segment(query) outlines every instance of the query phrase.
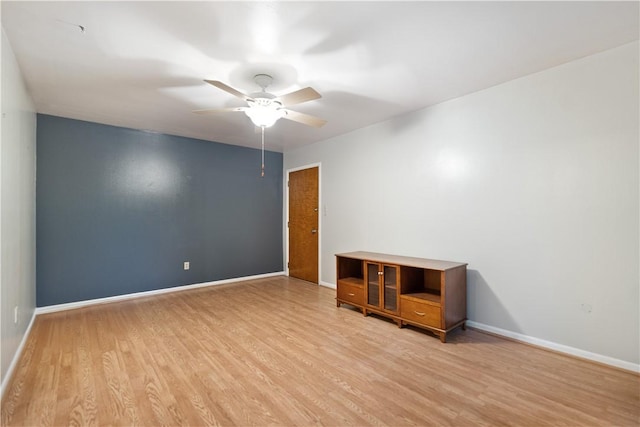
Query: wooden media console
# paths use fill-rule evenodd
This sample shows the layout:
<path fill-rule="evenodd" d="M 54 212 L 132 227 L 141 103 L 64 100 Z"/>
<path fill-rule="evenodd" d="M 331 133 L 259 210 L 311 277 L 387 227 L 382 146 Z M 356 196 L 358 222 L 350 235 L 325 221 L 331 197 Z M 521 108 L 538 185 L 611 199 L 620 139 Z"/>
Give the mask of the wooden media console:
<path fill-rule="evenodd" d="M 465 329 L 466 315 L 466 263 L 399 256 L 368 252 L 351 252 L 336 255 L 337 261 L 337 307 L 344 303 L 360 308 L 365 316 L 372 312 L 392 319 L 401 327 L 408 324 L 427 329 L 439 336 L 442 342 L 446 342 L 446 334 L 458 327 Z"/>

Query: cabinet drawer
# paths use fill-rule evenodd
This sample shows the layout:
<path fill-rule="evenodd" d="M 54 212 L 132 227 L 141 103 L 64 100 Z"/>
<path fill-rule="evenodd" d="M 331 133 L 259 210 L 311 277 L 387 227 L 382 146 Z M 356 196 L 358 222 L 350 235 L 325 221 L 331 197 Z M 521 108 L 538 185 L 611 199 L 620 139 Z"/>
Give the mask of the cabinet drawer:
<path fill-rule="evenodd" d="M 337 296 L 340 300 L 352 302 L 360 306 L 364 305 L 364 290 L 363 286 L 352 285 L 350 284 L 345 284 L 338 281 L 337 290 Z"/>
<path fill-rule="evenodd" d="M 401 317 L 407 320 L 441 329 L 441 308 L 437 306 L 403 298 L 401 301 Z"/>

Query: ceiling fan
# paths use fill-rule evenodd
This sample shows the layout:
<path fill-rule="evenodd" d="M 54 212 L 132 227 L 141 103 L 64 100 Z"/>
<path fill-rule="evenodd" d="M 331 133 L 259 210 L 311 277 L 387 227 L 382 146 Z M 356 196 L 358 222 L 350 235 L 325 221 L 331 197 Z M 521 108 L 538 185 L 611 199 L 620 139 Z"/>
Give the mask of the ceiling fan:
<path fill-rule="evenodd" d="M 326 124 L 326 120 L 310 115 L 291 110 L 286 107 L 321 98 L 320 94 L 312 88 L 308 87 L 280 96 L 273 95 L 265 90 L 272 83 L 273 79 L 269 74 L 258 74 L 253 77 L 255 82 L 263 91 L 247 95 L 217 80 L 203 80 L 206 82 L 247 102 L 248 106 L 225 108 L 197 110 L 192 111 L 198 114 L 210 114 L 243 111 L 257 127 L 271 127 L 278 119 L 283 118 L 318 128 Z"/>
<path fill-rule="evenodd" d="M 318 128 L 326 124 L 326 120 L 310 115 L 291 110 L 286 107 L 321 98 L 320 94 L 311 87 L 307 87 L 281 96 L 277 96 L 267 92 L 266 88 L 272 83 L 273 79 L 269 74 L 258 74 L 253 77 L 255 82 L 263 91 L 247 95 L 217 80 L 204 80 L 204 81 L 237 97 L 247 102 L 248 106 L 212 109 L 194 110 L 193 112 L 199 114 L 211 114 L 229 112 L 244 112 L 256 126 L 261 128 L 262 138 L 262 163 L 261 176 L 264 176 L 264 132 L 266 127 L 271 127 L 278 119 L 283 118 Z"/>

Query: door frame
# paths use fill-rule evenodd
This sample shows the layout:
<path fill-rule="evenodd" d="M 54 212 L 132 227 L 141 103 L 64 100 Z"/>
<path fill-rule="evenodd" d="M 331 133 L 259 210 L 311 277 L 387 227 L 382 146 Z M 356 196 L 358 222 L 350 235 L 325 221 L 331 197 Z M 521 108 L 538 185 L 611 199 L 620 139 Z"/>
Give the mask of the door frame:
<path fill-rule="evenodd" d="M 312 168 L 317 167 L 318 169 L 318 286 L 322 282 L 321 278 L 322 266 L 321 259 L 322 261 L 322 237 L 323 228 L 322 219 L 323 215 L 322 192 L 322 172 L 321 163 L 312 163 L 286 170 L 286 179 L 284 183 L 286 196 L 285 199 L 285 218 L 284 227 L 285 233 L 284 240 L 285 252 L 284 263 L 286 276 L 289 276 L 289 268 L 288 264 L 289 260 L 289 229 L 288 225 L 289 219 L 289 179 L 290 173 Z"/>

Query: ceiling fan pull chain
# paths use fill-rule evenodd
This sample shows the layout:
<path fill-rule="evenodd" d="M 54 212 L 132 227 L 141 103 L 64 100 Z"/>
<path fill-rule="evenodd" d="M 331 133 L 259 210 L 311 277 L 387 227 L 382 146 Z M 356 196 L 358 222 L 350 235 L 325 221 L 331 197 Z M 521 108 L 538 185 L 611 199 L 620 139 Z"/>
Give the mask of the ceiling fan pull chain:
<path fill-rule="evenodd" d="M 265 126 L 261 126 L 262 140 L 261 148 L 262 153 L 261 177 L 264 177 L 264 140 Z"/>

